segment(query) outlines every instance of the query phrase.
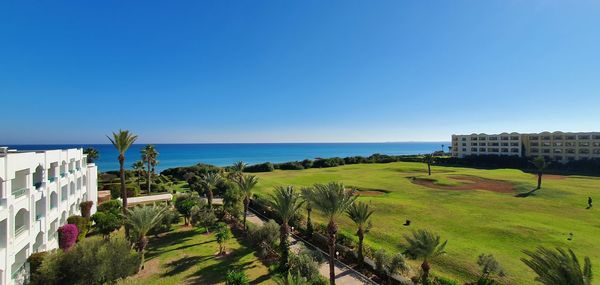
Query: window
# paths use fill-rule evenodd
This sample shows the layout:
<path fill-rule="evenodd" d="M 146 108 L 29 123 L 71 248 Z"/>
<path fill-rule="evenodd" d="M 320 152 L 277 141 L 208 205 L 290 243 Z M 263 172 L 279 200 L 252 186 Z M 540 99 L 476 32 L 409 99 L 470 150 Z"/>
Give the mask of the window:
<path fill-rule="evenodd" d="M 543 149 L 542 152 L 545 153 L 550 153 L 550 149 Z"/>
<path fill-rule="evenodd" d="M 462 137 L 461 139 L 462 141 L 466 141 L 466 137 Z"/>
<path fill-rule="evenodd" d="M 479 151 L 481 152 L 485 152 L 486 150 L 486 148 L 480 148 Z"/>
<path fill-rule="evenodd" d="M 510 150 L 507 148 L 503 148 L 502 147 L 501 152 L 506 153 Z"/>
<path fill-rule="evenodd" d="M 467 146 L 467 144 L 466 143 L 462 143 L 462 146 Z"/>
<path fill-rule="evenodd" d="M 561 156 L 555 156 L 554 159 L 558 161 L 563 160 L 563 157 Z"/>
<path fill-rule="evenodd" d="M 550 140 L 550 136 L 544 136 L 543 135 L 542 140 Z"/>
<path fill-rule="evenodd" d="M 489 147 L 488 152 L 492 152 L 496 153 L 500 151 L 499 150 L 498 148 L 490 148 Z"/>
<path fill-rule="evenodd" d="M 531 141 L 530 146 L 534 147 L 532 146 L 536 146 L 535 147 L 539 146 L 539 143 L 538 142 L 532 142 Z"/>
<path fill-rule="evenodd" d="M 570 147 L 575 147 L 576 145 L 576 143 L 574 142 L 565 142 L 565 146 Z"/>
<path fill-rule="evenodd" d="M 472 146 L 476 146 L 479 145 L 475 142 L 472 142 L 471 145 Z"/>
<path fill-rule="evenodd" d="M 465 152 L 468 150 L 466 148 L 462 148 L 462 151 Z"/>
<path fill-rule="evenodd" d="M 504 136 L 500 138 L 502 139 L 500 140 L 509 140 L 509 137 L 505 136 Z"/>
<path fill-rule="evenodd" d="M 593 138 L 595 140 L 600 140 L 600 135 L 594 135 Z"/>
<path fill-rule="evenodd" d="M 566 160 L 571 161 L 575 161 L 575 157 L 570 156 L 566 158 L 568 159 Z"/>
<path fill-rule="evenodd" d="M 486 139 L 486 137 L 479 137 L 479 140 L 485 141 Z"/>
<path fill-rule="evenodd" d="M 563 146 L 563 143 L 561 142 L 554 142 L 554 146 L 559 146 L 557 147 Z"/>
<path fill-rule="evenodd" d="M 489 140 L 492 141 L 497 141 L 498 139 L 498 137 L 489 137 Z"/>
<path fill-rule="evenodd" d="M 475 141 L 479 138 L 475 137 L 471 137 L 472 138 L 470 139 Z"/>
<path fill-rule="evenodd" d="M 511 152 L 514 153 L 519 153 L 519 149 L 517 148 L 511 148 Z"/>
<path fill-rule="evenodd" d="M 479 143 L 479 146 L 486 146 L 486 143 Z"/>
<path fill-rule="evenodd" d="M 517 142 L 511 142 L 511 146 L 517 146 L 518 148 L 519 144 L 518 142 Z"/>
<path fill-rule="evenodd" d="M 535 141 L 539 140 L 539 137 L 537 136 L 529 136 L 529 139 L 533 141 Z"/>
<path fill-rule="evenodd" d="M 594 142 L 591 144 L 595 147 L 599 147 L 600 146 L 600 142 Z"/>
<path fill-rule="evenodd" d="M 589 140 L 590 138 L 590 136 L 588 135 L 580 135 L 579 134 L 578 139 L 583 140 Z"/>
<path fill-rule="evenodd" d="M 514 140 L 519 140 L 519 136 L 511 136 L 511 138 L 509 139 Z"/>
<path fill-rule="evenodd" d="M 600 149 L 594 149 L 593 152 L 593 154 L 600 154 Z"/>
<path fill-rule="evenodd" d="M 473 152 L 477 152 L 477 148 L 471 148 L 472 153 Z"/>
<path fill-rule="evenodd" d="M 509 146 L 509 143 L 507 142 L 503 142 L 502 141 L 501 146 Z"/>
<path fill-rule="evenodd" d="M 564 151 L 561 149 L 553 149 L 553 152 L 556 153 L 561 153 Z"/>
<path fill-rule="evenodd" d="M 567 136 L 566 135 L 566 140 L 574 140 L 577 138 L 575 136 L 571 135 Z"/>
<path fill-rule="evenodd" d="M 531 153 L 539 153 L 539 149 L 535 148 L 532 148 L 531 151 Z"/>
<path fill-rule="evenodd" d="M 589 149 L 579 149 L 579 153 L 582 154 L 589 154 Z"/>
<path fill-rule="evenodd" d="M 589 147 L 590 145 L 590 143 L 588 142 L 579 142 L 579 146 L 582 147 Z"/>
<path fill-rule="evenodd" d="M 549 142 L 544 142 L 543 141 L 542 146 L 547 147 L 551 146 L 551 143 Z"/>
<path fill-rule="evenodd" d="M 571 154 L 575 154 L 576 152 L 576 150 L 574 149 L 566 149 L 565 152 Z"/>
<path fill-rule="evenodd" d="M 496 143 L 491 143 L 490 146 L 499 146 L 499 143 L 495 142 Z"/>
<path fill-rule="evenodd" d="M 554 136 L 553 139 L 556 140 L 562 140 L 563 138 L 563 136 Z"/>

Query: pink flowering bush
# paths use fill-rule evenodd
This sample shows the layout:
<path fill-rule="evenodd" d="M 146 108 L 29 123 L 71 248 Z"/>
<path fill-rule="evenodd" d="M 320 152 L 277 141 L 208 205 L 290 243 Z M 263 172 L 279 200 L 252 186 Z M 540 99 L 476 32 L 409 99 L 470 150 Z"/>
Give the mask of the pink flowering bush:
<path fill-rule="evenodd" d="M 79 233 L 76 225 L 72 224 L 66 224 L 63 226 L 58 228 L 59 242 L 59 246 L 62 250 L 66 251 L 70 249 L 76 242 L 78 237 L 78 233 Z"/>

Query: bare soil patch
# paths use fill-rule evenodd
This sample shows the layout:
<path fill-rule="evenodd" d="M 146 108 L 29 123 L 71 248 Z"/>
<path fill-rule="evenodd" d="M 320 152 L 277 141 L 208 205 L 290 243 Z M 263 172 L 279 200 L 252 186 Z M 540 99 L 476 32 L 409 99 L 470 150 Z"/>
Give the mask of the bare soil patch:
<path fill-rule="evenodd" d="M 159 272 L 160 271 L 159 267 L 160 263 L 158 259 L 150 259 L 152 260 L 147 260 L 144 264 L 144 269 L 141 270 L 135 275 L 132 278 L 139 280 L 142 280 Z"/>
<path fill-rule="evenodd" d="M 356 193 L 360 195 L 362 197 L 367 197 L 382 196 L 390 192 L 391 191 L 379 189 L 365 188 L 353 187 L 348 188 L 351 189 L 356 190 Z"/>
<path fill-rule="evenodd" d="M 505 181 L 489 179 L 473 176 L 449 176 L 449 178 L 460 182 L 464 184 L 450 186 L 446 185 L 441 185 L 435 184 L 435 181 L 421 178 L 412 177 L 411 180 L 412 183 L 430 188 L 444 190 L 483 190 L 501 193 L 514 193 L 514 187 L 512 183 Z"/>
<path fill-rule="evenodd" d="M 543 175 L 543 179 L 554 180 L 562 180 L 567 178 L 567 176 L 562 175 L 544 174 Z M 535 174 L 534 175 L 537 179 L 537 174 Z"/>

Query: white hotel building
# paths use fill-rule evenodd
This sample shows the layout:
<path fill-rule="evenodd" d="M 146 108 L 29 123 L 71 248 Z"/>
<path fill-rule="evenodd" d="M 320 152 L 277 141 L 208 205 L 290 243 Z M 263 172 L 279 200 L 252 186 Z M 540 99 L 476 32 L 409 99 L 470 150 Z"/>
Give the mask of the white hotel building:
<path fill-rule="evenodd" d="M 79 203 L 86 201 L 93 201 L 92 213 L 96 212 L 97 190 L 97 168 L 93 163 L 87 164 L 83 149 L 52 150 L 46 151 L 16 151 L 1 147 L 0 152 L 0 285 L 21 284 L 28 273 L 26 260 L 32 253 L 53 249 L 58 247 L 57 229 L 66 223 L 67 218 L 71 215 L 80 215 Z"/>

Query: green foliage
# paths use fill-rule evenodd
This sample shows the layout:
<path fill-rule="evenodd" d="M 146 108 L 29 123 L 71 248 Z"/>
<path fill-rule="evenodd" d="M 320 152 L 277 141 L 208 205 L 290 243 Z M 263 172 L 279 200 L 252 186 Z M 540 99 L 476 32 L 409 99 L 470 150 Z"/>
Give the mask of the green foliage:
<path fill-rule="evenodd" d="M 231 231 L 227 225 L 227 224 L 221 222 L 217 224 L 217 227 L 215 235 L 216 240 L 219 245 L 219 254 L 224 254 L 225 252 L 225 248 L 224 243 L 232 237 Z"/>
<path fill-rule="evenodd" d="M 338 216 L 345 212 L 356 199 L 357 197 L 351 191 L 347 190 L 343 184 L 334 182 L 326 184 L 315 184 L 313 194 L 311 197 L 311 202 L 314 208 L 322 212 L 327 217 L 330 222 L 334 220 Z"/>
<path fill-rule="evenodd" d="M 301 170 L 305 168 L 301 162 L 295 161 L 293 162 L 289 162 L 277 164 L 273 164 L 276 169 L 287 170 Z"/>
<path fill-rule="evenodd" d="M 451 279 L 439 276 L 437 276 L 433 278 L 433 284 L 436 285 L 460 285 L 460 283 L 458 281 Z M 491 284 L 476 284 L 479 285 L 493 285 Z"/>
<path fill-rule="evenodd" d="M 41 279 L 45 285 L 58 285 L 67 284 L 82 285 L 87 284 L 98 285 L 106 283 L 110 283 L 118 279 L 126 277 L 135 273 L 138 267 L 140 260 L 139 255 L 131 250 L 129 243 L 125 240 L 121 238 L 115 238 L 108 240 L 93 238 L 89 238 L 82 241 L 74 246 L 71 250 L 64 252 L 56 250 L 48 253 L 38 271 Z"/>
<path fill-rule="evenodd" d="M 97 149 L 90 147 L 88 147 L 83 150 L 83 153 L 88 156 L 86 158 L 87 163 L 92 163 L 99 158 L 99 153 Z"/>
<path fill-rule="evenodd" d="M 499 263 L 494 257 L 493 255 L 489 254 L 481 254 L 478 258 L 477 263 L 480 268 L 482 273 L 480 279 L 481 280 L 488 280 L 492 278 L 496 275 L 501 276 L 499 277 L 505 276 L 503 269 Z"/>
<path fill-rule="evenodd" d="M 94 223 L 95 230 L 102 234 L 103 236 L 107 237 L 113 232 L 119 229 L 122 225 L 122 221 L 121 216 L 110 211 L 99 211 L 93 215 L 91 219 Z"/>
<path fill-rule="evenodd" d="M 94 202 L 92 201 L 84 201 L 79 204 L 80 210 L 82 214 L 83 217 L 87 219 L 90 219 L 91 212 L 91 208 L 92 208 Z"/>
<path fill-rule="evenodd" d="M 122 205 L 121 201 L 117 200 L 110 200 L 108 201 L 103 203 L 99 205 L 98 204 L 97 211 L 100 212 L 109 212 L 118 215 L 122 212 Z"/>
<path fill-rule="evenodd" d="M 239 188 L 235 188 L 228 189 L 225 193 L 223 197 L 223 209 L 230 215 L 236 218 L 241 218 L 243 210 L 243 204 L 244 194 Z"/>
<path fill-rule="evenodd" d="M 204 227 L 206 233 L 209 233 L 209 228 L 214 225 L 217 220 L 217 218 L 213 210 L 205 207 L 194 206 L 191 211 L 191 223 L 196 226 L 200 227 Z"/>
<path fill-rule="evenodd" d="M 271 251 L 275 251 L 278 244 L 279 238 L 279 226 L 274 220 L 270 220 L 261 226 L 249 227 L 248 232 L 248 237 L 250 241 L 254 246 L 258 248 L 257 252 L 260 257 L 266 257 Z"/>
<path fill-rule="evenodd" d="M 387 254 L 383 248 L 375 252 L 375 260 L 376 270 L 381 273 L 386 275 L 388 278 L 388 283 L 391 283 L 391 277 L 395 274 L 408 271 L 410 268 L 406 261 L 406 259 L 403 254 L 399 253 L 392 255 Z"/>
<path fill-rule="evenodd" d="M 323 158 L 317 159 L 313 161 L 312 166 L 314 168 L 323 168 L 334 167 L 342 165 L 346 164 L 345 163 L 343 159 L 338 157 L 334 157 L 332 158 Z"/>
<path fill-rule="evenodd" d="M 405 247 L 406 247 L 406 251 L 409 256 L 414 259 L 418 259 L 431 260 L 446 253 L 445 248 L 448 241 L 441 242 L 441 238 L 433 233 L 429 231 L 421 229 L 422 230 L 412 231 L 412 235 L 405 234 L 404 237 L 407 243 Z"/>
<path fill-rule="evenodd" d="M 44 284 L 43 276 L 40 275 L 39 270 L 42 264 L 44 259 L 48 253 L 46 252 L 39 252 L 31 254 L 27 259 L 28 264 L 29 262 L 30 274 L 30 284 L 34 285 L 39 284 Z"/>
<path fill-rule="evenodd" d="M 78 235 L 77 240 L 79 241 L 83 240 L 86 236 L 89 230 L 90 226 L 90 222 L 88 219 L 81 216 L 71 216 L 67 218 L 67 222 L 68 224 L 72 224 L 76 226 L 78 230 Z"/>
<path fill-rule="evenodd" d="M 273 164 L 270 162 L 265 162 L 265 163 L 250 165 L 251 166 L 246 166 L 244 169 L 245 172 L 255 173 L 256 172 L 271 172 L 275 169 Z"/>
<path fill-rule="evenodd" d="M 191 211 L 194 206 L 201 206 L 201 201 L 197 193 L 183 193 L 175 196 L 175 207 L 180 214 L 184 216 L 185 224 L 188 225 L 190 224 L 192 211 Z"/>
<path fill-rule="evenodd" d="M 135 184 L 129 183 L 131 184 L 126 184 L 127 197 L 136 197 L 140 195 L 140 187 L 136 184 Z M 114 199 L 122 198 L 120 184 L 116 183 L 111 183 L 113 184 L 108 184 L 109 189 L 110 187 L 111 198 Z"/>
<path fill-rule="evenodd" d="M 190 177 L 191 176 L 199 176 L 199 177 L 208 173 L 218 173 L 224 170 L 219 167 L 211 165 L 203 164 L 199 163 L 199 164 L 189 167 L 184 167 L 170 168 L 165 170 L 161 172 L 161 175 L 170 176 L 177 180 L 183 181 L 187 181 L 186 176 Z"/>
<path fill-rule="evenodd" d="M 226 277 L 225 282 L 226 285 L 246 285 L 250 284 L 250 281 L 246 274 L 242 271 L 235 270 L 231 270 L 227 273 Z"/>
<path fill-rule="evenodd" d="M 278 276 L 273 279 L 276 284 L 279 285 L 313 285 L 317 284 L 321 285 L 325 285 L 328 283 L 323 284 L 311 282 L 308 281 L 307 278 L 301 276 L 299 273 L 291 274 L 291 272 L 287 272 L 289 273 L 284 277 L 280 276 Z"/>
<path fill-rule="evenodd" d="M 161 221 L 157 223 L 155 227 L 149 232 L 156 235 L 156 234 L 170 231 L 172 227 L 173 224 L 175 224 L 179 223 L 180 219 L 180 215 L 178 211 L 174 208 L 168 208 L 163 214 Z"/>
<path fill-rule="evenodd" d="M 523 253 L 529 258 L 521 258 L 522 261 L 537 274 L 536 281 L 546 285 L 588 285 L 592 284 L 592 266 L 589 257 L 584 257 L 584 263 L 582 269 L 579 261 L 574 252 L 570 249 L 566 250 L 558 247 L 554 250 L 542 247 L 538 247 L 536 251 L 523 250 Z"/>
<path fill-rule="evenodd" d="M 312 284 L 319 283 L 323 279 L 319 271 L 319 264 L 318 262 L 309 251 L 305 249 L 298 254 L 291 254 L 289 260 L 289 272 L 296 272 L 303 277 Z"/>

